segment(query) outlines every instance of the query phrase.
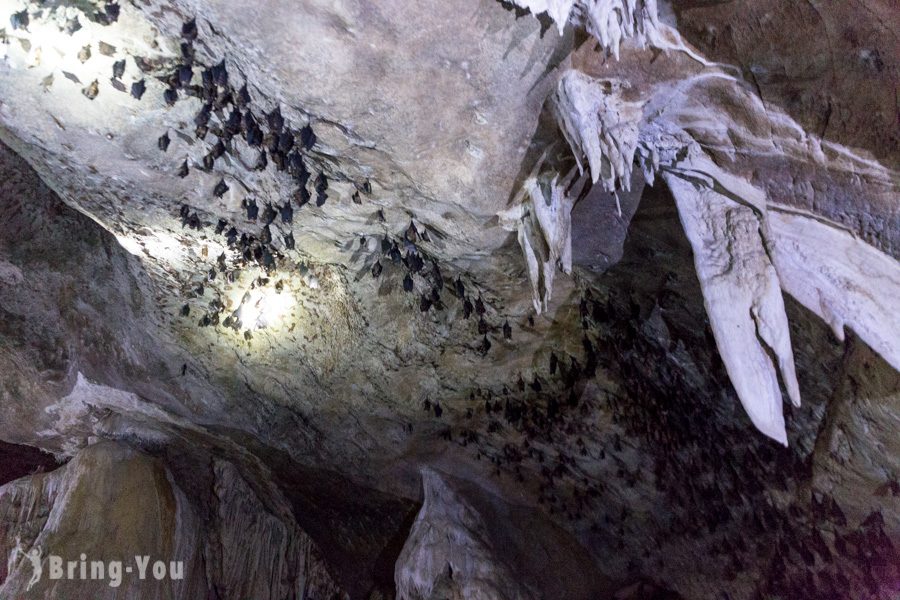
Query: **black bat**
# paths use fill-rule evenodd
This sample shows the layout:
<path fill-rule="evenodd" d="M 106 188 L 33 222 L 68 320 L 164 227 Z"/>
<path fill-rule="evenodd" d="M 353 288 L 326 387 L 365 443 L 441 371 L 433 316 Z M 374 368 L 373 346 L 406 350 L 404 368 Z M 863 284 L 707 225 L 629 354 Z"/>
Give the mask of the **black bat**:
<path fill-rule="evenodd" d="M 178 94 L 176 89 L 171 88 L 167 88 L 164 93 L 164 100 L 168 106 L 174 106 L 178 99 Z"/>
<path fill-rule="evenodd" d="M 317 140 L 317 137 L 312 129 L 311 125 L 307 124 L 304 128 L 301 129 L 300 134 L 301 143 L 305 149 L 309 150 L 314 146 Z"/>
<path fill-rule="evenodd" d="M 131 87 L 131 96 L 140 101 L 147 88 L 146 87 L 145 82 L 143 79 L 133 83 Z"/>
<path fill-rule="evenodd" d="M 181 34 L 183 38 L 189 41 L 192 41 L 196 39 L 198 35 L 198 31 L 195 19 L 192 19 L 183 24 Z"/>
<path fill-rule="evenodd" d="M 125 70 L 126 64 L 125 59 L 121 59 L 113 63 L 113 78 L 120 79 L 123 75 Z"/>
<path fill-rule="evenodd" d="M 214 195 L 218 198 L 220 198 L 230 189 L 225 182 L 224 179 L 220 179 L 220 181 L 216 185 L 213 191 Z"/>

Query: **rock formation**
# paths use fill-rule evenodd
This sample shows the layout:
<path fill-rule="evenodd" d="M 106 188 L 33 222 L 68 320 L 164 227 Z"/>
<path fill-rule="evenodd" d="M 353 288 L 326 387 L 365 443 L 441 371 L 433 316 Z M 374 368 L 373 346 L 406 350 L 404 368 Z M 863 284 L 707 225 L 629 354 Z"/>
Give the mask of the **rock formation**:
<path fill-rule="evenodd" d="M 900 179 L 898 175 L 896 6 L 886 0 L 734 3 L 648 0 L 488 0 L 210 3 L 204 0 L 0 0 L 0 484 L 0 598 L 414 599 L 481 598 L 887 599 L 900 594 L 900 435 Z M 108 571 L 147 556 L 148 577 Z M 155 561 L 180 563 L 179 577 L 153 577 Z M 51 577 L 54 555 L 75 563 L 72 576 Z"/>

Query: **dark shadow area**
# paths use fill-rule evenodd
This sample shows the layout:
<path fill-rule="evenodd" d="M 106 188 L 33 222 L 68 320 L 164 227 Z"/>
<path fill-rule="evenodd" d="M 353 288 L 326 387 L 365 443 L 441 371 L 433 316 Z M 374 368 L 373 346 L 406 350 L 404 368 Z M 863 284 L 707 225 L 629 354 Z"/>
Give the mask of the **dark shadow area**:
<path fill-rule="evenodd" d="M 520 574 L 524 588 L 537 590 L 543 598 L 566 598 L 571 600 L 609 598 L 615 586 L 599 571 L 586 550 L 570 532 L 560 527 L 534 509 L 509 504 L 472 483 L 443 475 L 486 524 L 498 524 L 484 530 L 482 542 L 493 548 L 495 556 L 508 565 L 513 573 Z"/>
<path fill-rule="evenodd" d="M 531 14 L 529 10 L 520 6 L 513 2 L 508 0 L 497 0 L 500 5 L 506 10 L 513 13 L 517 19 L 529 16 Z M 545 13 L 541 13 L 533 16 L 539 21 L 541 28 L 541 38 L 552 28 L 555 29 L 555 25 L 552 19 Z"/>
<path fill-rule="evenodd" d="M 373 589 L 394 589 L 394 565 L 419 508 L 417 503 L 358 485 L 339 473 L 298 464 L 282 451 L 260 446 L 255 440 L 247 439 L 242 442 L 271 469 L 274 481 L 292 505 L 295 519 L 301 528 L 315 541 L 338 583 L 349 593 L 351 600 L 366 598 Z"/>
<path fill-rule="evenodd" d="M 876 515 L 858 536 L 834 498 L 814 492 L 813 454 L 826 421 L 826 408 L 847 380 L 845 351 L 824 323 L 786 295 L 785 299 L 803 403 L 799 409 L 783 404 L 790 446 L 785 449 L 756 433 L 738 401 L 717 352 L 693 266 L 691 249 L 682 231 L 675 206 L 665 187 L 647 188 L 630 227 L 621 262 L 596 279 L 593 298 L 582 299 L 583 327 L 597 349 L 599 366 L 616 381 L 620 393 L 608 399 L 614 420 L 652 461 L 652 483 L 668 505 L 665 517 L 647 526 L 662 541 L 682 540 L 686 549 L 702 535 L 716 539 L 710 559 L 696 564 L 697 577 L 723 580 L 723 589 L 748 569 L 767 574 L 757 590 L 757 598 L 835 598 L 861 586 L 879 589 L 871 581 L 872 567 L 855 558 L 867 542 L 874 544 L 872 554 L 882 563 L 894 556 Z M 823 541 L 816 528 L 832 529 L 838 545 L 832 548 Z M 654 570 L 647 565 L 637 568 L 643 578 L 654 579 Z M 840 544 L 848 535 L 854 544 Z"/>
<path fill-rule="evenodd" d="M 0 486 L 23 476 L 52 471 L 64 464 L 58 461 L 50 454 L 31 446 L 10 443 L 0 440 Z"/>
<path fill-rule="evenodd" d="M 631 191 L 620 190 L 615 194 L 603 191 L 602 185 L 596 184 L 590 187 L 586 194 L 574 205 L 571 216 L 572 258 L 574 266 L 599 276 L 621 260 L 629 225 L 638 207 L 645 185 L 643 176 L 639 169 L 634 169 L 631 180 Z"/>
<path fill-rule="evenodd" d="M 560 138 L 557 122 L 551 106 L 553 101 L 552 96 L 546 99 L 542 108 L 537 125 L 508 196 L 506 206 L 510 206 L 518 194 L 522 191 L 525 180 L 530 176 L 536 176 L 545 171 L 550 172 L 566 173 L 576 165 L 574 158 L 565 143 Z M 540 168 L 536 168 L 540 162 Z"/>
<path fill-rule="evenodd" d="M 392 597 L 396 595 L 396 585 L 394 576 L 395 568 L 398 558 L 408 538 L 419 511 L 420 506 L 416 506 L 413 510 L 410 510 L 405 519 L 400 525 L 394 537 L 389 540 L 375 562 L 373 575 L 374 589 L 382 593 L 383 597 Z"/>

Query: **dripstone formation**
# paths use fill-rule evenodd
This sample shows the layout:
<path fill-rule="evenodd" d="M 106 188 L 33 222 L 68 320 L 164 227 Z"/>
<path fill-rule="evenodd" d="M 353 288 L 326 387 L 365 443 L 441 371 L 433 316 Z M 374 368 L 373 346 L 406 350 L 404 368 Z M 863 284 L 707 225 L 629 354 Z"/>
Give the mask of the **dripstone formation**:
<path fill-rule="evenodd" d="M 886 0 L 728 3 L 651 0 L 492 0 L 210 3 L 204 0 L 80 1 L 0 1 L 0 566 L 0 597 L 125 600 L 131 598 L 426 600 L 483 599 L 888 600 L 900 595 L 900 197 L 898 181 L 896 6 Z M 87 563 L 151 556 L 178 577 L 50 577 L 51 556 Z"/>

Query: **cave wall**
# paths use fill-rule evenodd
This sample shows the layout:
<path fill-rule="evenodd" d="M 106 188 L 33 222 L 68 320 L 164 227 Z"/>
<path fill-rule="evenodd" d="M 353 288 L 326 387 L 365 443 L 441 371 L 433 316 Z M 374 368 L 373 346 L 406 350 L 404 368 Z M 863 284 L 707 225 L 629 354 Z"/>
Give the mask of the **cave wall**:
<path fill-rule="evenodd" d="M 897 592 L 898 457 L 895 436 L 900 386 L 892 361 L 898 225 L 892 8 L 883 2 L 675 2 L 657 23 L 644 12 L 635 35 L 613 44 L 583 19 L 590 2 L 523 2 L 534 13 L 500 2 L 227 3 L 156 0 L 122 4 L 118 19 L 101 18 L 106 2 L 27 4 L 30 24 L 0 31 L 0 424 L 4 471 L 17 478 L 0 488 L 5 554 L 22 541 L 63 550 L 100 542 L 67 523 L 117 528 L 122 551 L 139 542 L 155 553 L 183 552 L 190 574 L 180 588 L 45 587 L 50 597 L 157 595 L 389 598 L 505 597 L 884 598 Z M 787 337 L 802 403 L 791 405 L 789 370 L 780 369 L 767 407 L 777 409 L 785 448 L 755 430 L 733 367 L 745 348 L 727 353 L 702 272 L 703 244 L 690 244 L 683 224 L 695 190 L 713 190 L 724 206 L 740 205 L 752 250 L 772 263 L 780 280 L 765 292 L 782 303 L 779 334 Z M 230 113 L 215 114 L 205 138 L 194 127 L 203 100 L 180 87 L 171 107 L 162 95 L 182 53 L 183 24 L 197 17 L 193 81 L 221 63 L 235 91 L 246 83 L 258 121 L 278 107 L 292 131 L 314 129 L 316 139 L 302 156 L 312 182 L 327 177 L 327 200 L 298 203 L 296 177 L 275 168 L 253 169 L 257 153 L 237 135 L 210 168 L 204 165 Z M 245 265 L 216 228 L 220 218 L 240 234 L 263 237 L 263 224 L 247 217 L 248 200 L 292 207 L 293 220 L 270 224 L 278 271 Z M 288 315 L 264 328 L 239 331 L 222 322 L 244 292 L 268 275 L 290 301 Z M 806 304 L 799 291 L 822 289 L 803 269 L 787 240 L 822 262 L 847 247 L 860 265 L 825 302 Z M 110 520 L 99 524 L 82 495 L 87 486 L 105 494 Z M 20 561 L 2 579 L 11 594 L 27 588 L 27 564 Z M 844 244 L 818 253 L 807 234 L 816 225 Z M 709 218 L 730 250 L 732 225 Z M 156 497 L 161 528 L 139 509 Z M 148 88 L 140 100 L 128 92 L 141 79 Z M 127 61 L 121 79 L 108 77 L 120 59 Z M 421 272 L 410 269 L 410 254 L 424 257 Z M 137 486 L 156 495 L 121 496 Z M 742 268 L 745 254 L 724 253 Z M 0 16 L 25 7 L 6 2 Z"/>

